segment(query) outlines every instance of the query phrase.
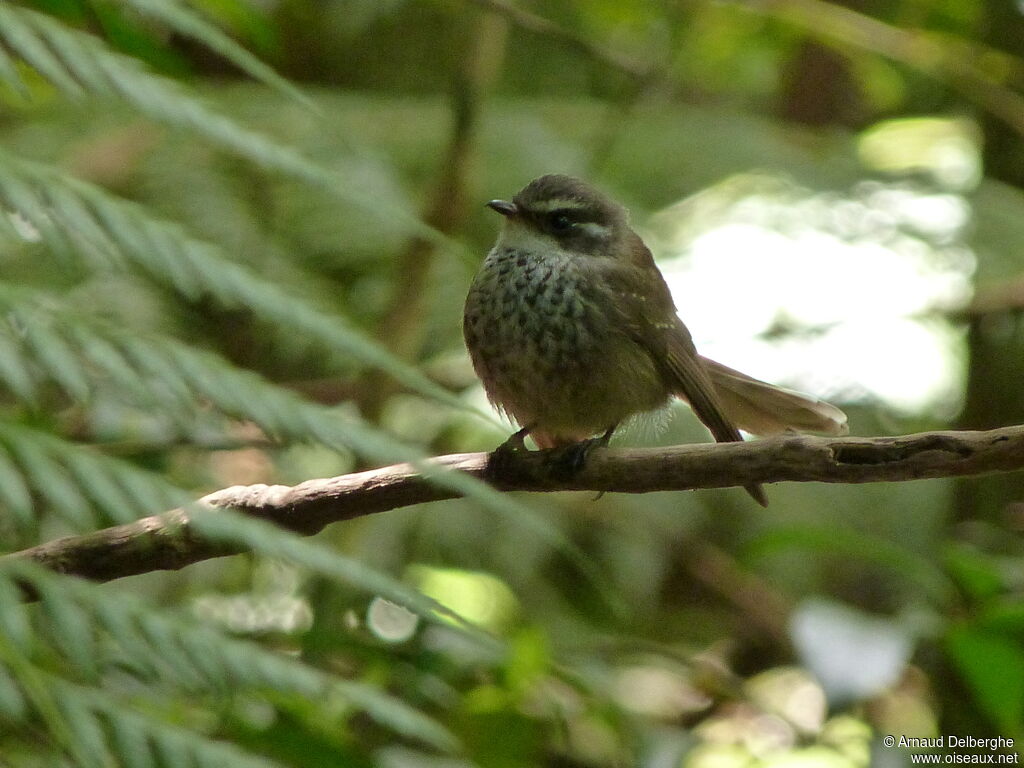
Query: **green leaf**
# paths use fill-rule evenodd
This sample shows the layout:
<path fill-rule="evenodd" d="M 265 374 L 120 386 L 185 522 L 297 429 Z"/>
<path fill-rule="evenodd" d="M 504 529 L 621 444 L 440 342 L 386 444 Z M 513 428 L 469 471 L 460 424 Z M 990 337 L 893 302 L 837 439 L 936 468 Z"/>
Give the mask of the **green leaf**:
<path fill-rule="evenodd" d="M 549 522 L 519 502 L 490 488 L 486 483 L 427 462 L 424 455 L 363 422 L 334 410 L 305 402 L 296 395 L 271 385 L 250 372 L 238 369 L 219 358 L 168 339 L 138 336 L 99 322 L 84 324 L 78 316 L 63 319 L 58 311 L 38 301 L 26 307 L 23 293 L 0 290 L 0 303 L 26 314 L 50 311 L 44 318 L 46 327 L 75 324 L 76 339 L 104 334 L 129 367 L 139 366 L 138 379 L 159 383 L 171 392 L 182 407 L 196 408 L 197 397 L 207 398 L 228 415 L 252 420 L 273 435 L 308 440 L 311 436 L 330 446 L 343 446 L 382 463 L 412 461 L 431 481 L 477 500 L 536 532 L 539 536 L 565 552 L 581 572 L 598 587 L 600 594 L 614 598 L 614 592 L 586 556 Z M 115 519 L 128 519 L 115 505 L 118 496 L 111 483 L 83 474 L 88 459 L 71 459 L 60 441 L 47 443 L 47 451 L 32 450 L 40 441 L 28 439 L 28 457 L 35 460 L 24 466 L 37 468 L 30 476 L 37 485 L 49 474 L 69 481 L 39 489 L 53 501 L 61 500 L 60 510 L 78 510 L 71 502 L 90 498 Z M 124 469 L 118 472 L 118 485 L 131 491 L 128 481 L 137 482 L 141 477 Z M 53 456 L 74 471 L 69 477 L 59 466 L 41 467 Z M 163 508 L 133 509 L 130 514 L 155 514 Z M 108 473 L 114 471 L 118 464 L 106 464 Z M 68 367 L 81 367 L 77 360 L 70 360 Z M 120 365 L 116 366 L 122 378 L 128 376 Z"/>
<path fill-rule="evenodd" d="M 14 463 L 6 450 L 0 445 L 0 501 L 5 511 L 11 515 L 17 525 L 23 528 L 27 527 L 34 518 L 34 509 L 30 491 L 18 466 Z"/>
<path fill-rule="evenodd" d="M 181 646 L 174 628 L 154 614 L 140 614 L 137 618 L 141 634 L 149 647 L 149 653 L 155 654 L 161 664 L 170 670 L 178 685 L 189 691 L 199 691 L 205 689 L 202 670 L 198 669 Z"/>
<path fill-rule="evenodd" d="M 92 329 L 87 329 L 79 325 L 66 329 L 72 337 L 76 348 L 87 363 L 108 377 L 113 385 L 127 393 L 134 401 L 156 405 L 160 402 L 157 393 L 153 391 L 152 380 L 147 381 L 129 362 L 125 355 L 115 344 Z"/>
<path fill-rule="evenodd" d="M 292 148 L 243 127 L 228 117 L 217 112 L 172 80 L 152 74 L 136 59 L 114 52 L 96 37 L 67 27 L 49 16 L 21 7 L 0 3 L 0 45 L 5 44 L 60 90 L 71 97 L 82 98 L 87 92 L 102 97 L 123 99 L 147 116 L 164 124 L 192 130 L 217 146 L 266 168 L 320 187 L 338 198 L 362 209 L 367 215 L 379 217 L 391 226 L 433 241 L 444 241 L 444 237 L 422 222 L 410 209 L 382 202 L 366 194 L 358 184 L 348 184 Z M 17 83 L 9 77 L 0 81 L 14 88 Z"/>
<path fill-rule="evenodd" d="M 71 399 L 80 402 L 88 400 L 90 393 L 89 382 L 78 357 L 63 338 L 51 328 L 43 318 L 35 314 L 20 319 L 25 329 L 25 344 L 39 365 L 48 373 L 51 378 L 63 388 Z"/>
<path fill-rule="evenodd" d="M 378 368 L 419 393 L 457 409 L 467 408 L 461 400 L 428 379 L 421 372 L 394 357 L 343 318 L 323 313 L 230 259 L 215 245 L 192 238 L 178 225 L 156 218 L 142 206 L 115 198 L 99 188 L 58 173 L 47 167 L 14 158 L 0 151 L 0 200 L 21 214 L 37 228 L 47 245 L 66 250 L 69 237 L 83 230 L 82 211 L 90 211 L 92 228 L 99 229 L 107 242 L 114 244 L 114 256 L 145 270 L 148 275 L 193 300 L 204 294 L 214 297 L 224 307 L 245 306 L 277 327 L 288 328 L 335 354 L 344 352 L 365 364 Z M 59 195 L 49 196 L 54 189 L 61 190 Z M 75 205 L 62 204 L 75 199 Z"/>
<path fill-rule="evenodd" d="M 1004 635 L 980 629 L 971 625 L 960 625 L 952 628 L 947 635 L 945 644 L 947 653 L 972 692 L 979 707 L 991 721 L 997 731 L 1012 738 L 1021 738 L 1021 724 L 1024 720 L 1024 651 L 1020 643 Z"/>
<path fill-rule="evenodd" d="M 27 712 L 27 704 L 18 686 L 4 666 L 0 664 L 0 716 L 16 721 L 23 719 Z"/>
<path fill-rule="evenodd" d="M 38 591 L 44 610 L 66 616 L 72 604 L 83 627 L 99 627 L 124 654 L 104 654 L 121 669 L 135 669 L 143 679 L 156 679 L 176 688 L 184 687 L 195 693 L 267 689 L 279 692 L 294 692 L 310 700 L 319 700 L 332 691 L 385 727 L 439 749 L 455 749 L 455 739 L 442 725 L 373 685 L 337 677 L 252 643 L 227 637 L 204 626 L 200 626 L 164 609 L 145 605 L 126 590 L 111 589 L 53 573 L 26 561 L 0 561 L 0 585 L 6 582 L 3 569 L 30 584 Z M 176 734 L 165 734 L 168 749 L 179 750 Z M 285 539 L 293 536 L 278 529 L 277 533 Z M 87 696 L 90 702 L 100 693 L 94 691 Z M 324 549 L 323 556 L 328 559 L 334 554 Z M 1 613 L 0 628 L 7 628 Z M 4 596 L 0 591 L 0 608 Z"/>
<path fill-rule="evenodd" d="M 83 674 L 93 679 L 98 673 L 98 660 L 97 645 L 93 630 L 93 623 L 80 606 L 55 580 L 36 580 L 35 585 L 39 591 L 39 600 L 48 623 L 45 634 L 49 642 L 53 643 L 73 665 L 75 675 Z"/>
<path fill-rule="evenodd" d="M 238 67 L 247 74 L 311 109 L 317 109 L 311 100 L 289 81 L 279 75 L 270 67 L 237 43 L 217 27 L 209 23 L 191 9 L 174 0 L 125 0 L 144 15 L 157 19 L 184 36 L 190 37 L 202 43 Z"/>
<path fill-rule="evenodd" d="M 91 529 L 95 522 L 86 498 L 67 471 L 45 450 L 41 440 L 33 440 L 30 432 L 14 425 L 0 421 L 0 445 L 4 445 L 33 489 L 45 499 L 54 511 L 79 530 Z"/>
<path fill-rule="evenodd" d="M 953 586 L 931 560 L 921 556 L 891 541 L 855 531 L 851 529 L 817 528 L 806 526 L 777 526 L 754 538 L 745 548 L 743 557 L 754 559 L 762 558 L 777 552 L 795 549 L 803 549 L 844 555 L 882 566 L 923 588 L 936 605 L 945 605 L 954 593 Z"/>
<path fill-rule="evenodd" d="M 1017 637 L 1024 640 L 1024 602 L 1012 597 L 1007 599 L 987 601 L 977 616 L 976 624 L 985 630 Z M 1014 558 L 1014 567 L 1016 567 L 1016 558 Z"/>
<path fill-rule="evenodd" d="M 113 741 L 118 755 L 127 768 L 158 768 L 144 730 L 140 725 L 137 719 L 128 717 L 110 716 L 109 720 L 112 732 Z"/>
<path fill-rule="evenodd" d="M 963 543 L 949 542 L 944 555 L 944 563 L 951 576 L 968 594 L 977 599 L 985 599 L 996 595 L 1003 591 L 1005 584 L 995 559 Z"/>
<path fill-rule="evenodd" d="M 143 733 L 147 736 L 146 740 L 154 744 L 164 765 L 203 766 L 233 768 L 272 768 L 278 764 L 245 752 L 232 745 L 214 740 L 205 734 L 179 727 L 138 713 L 103 691 L 60 681 L 54 685 L 60 693 L 63 707 L 74 719 L 69 718 L 77 739 L 82 738 L 90 756 L 108 753 L 104 724 L 121 720 L 121 731 L 127 726 L 141 732 L 135 739 L 136 744 L 141 743 Z M 80 749 L 84 744 L 76 744 Z"/>
<path fill-rule="evenodd" d="M 493 636 L 484 632 L 442 604 L 412 589 L 403 583 L 358 561 L 328 550 L 297 534 L 293 534 L 271 524 L 225 508 L 212 510 L 194 506 L 189 511 L 191 525 L 206 539 L 216 542 L 242 544 L 246 549 L 301 565 L 322 575 L 344 582 L 402 605 L 426 619 L 437 623 L 440 616 L 452 620 L 457 628 L 469 639 L 494 652 L 503 651 L 503 643 Z"/>
<path fill-rule="evenodd" d="M 46 17 L 31 11 L 6 5 L 0 5 L 0 36 L 10 49 L 22 56 L 24 60 L 58 88 L 71 96 L 80 97 L 84 94 L 84 90 L 69 70 L 68 66 L 54 51 L 34 27 L 33 22 L 52 25 L 60 32 L 64 28 L 50 21 Z M 77 46 L 67 44 L 64 48 L 65 54 L 77 53 Z M 74 37 L 69 35 L 69 40 L 74 41 Z M 13 81 L 7 84 L 14 86 Z"/>
<path fill-rule="evenodd" d="M 330 687 L 346 701 L 363 711 L 377 722 L 392 729 L 397 733 L 447 752 L 458 751 L 458 740 L 446 727 L 396 698 L 384 695 L 371 685 L 346 681 L 337 681 Z"/>
<path fill-rule="evenodd" d="M 114 462 L 87 449 L 66 452 L 63 457 L 63 463 L 84 494 L 90 499 L 95 508 L 104 512 L 109 519 L 118 523 L 125 523 L 151 513 L 155 510 L 138 507 L 131 495 L 120 485 L 115 472 L 110 471 Z"/>
<path fill-rule="evenodd" d="M 0 379 L 17 399 L 34 407 L 37 403 L 37 396 L 35 379 L 26 364 L 25 359 L 14 339 L 7 331 L 6 327 L 0 326 Z"/>
<path fill-rule="evenodd" d="M 93 512 L 102 512 L 110 521 L 125 522 L 164 511 L 187 502 L 191 496 L 165 480 L 161 475 L 143 470 L 126 461 L 103 455 L 93 447 L 69 442 L 51 434 L 0 419 L 0 452 L 5 443 L 11 459 L 9 468 L 13 479 L 48 500 L 55 511 L 81 530 L 91 529 L 94 524 Z M 0 481 L 3 477 L 3 463 L 0 461 Z"/>
<path fill-rule="evenodd" d="M 34 634 L 23 601 L 23 594 L 13 581 L 0 570 L 0 632 L 11 646 L 21 653 L 26 654 L 30 653 L 34 643 Z"/>
<path fill-rule="evenodd" d="M 108 748 L 103 727 L 94 710 L 85 703 L 81 697 L 69 695 L 67 687 L 61 685 L 62 690 L 59 699 L 59 707 L 72 736 L 73 752 L 76 761 L 88 767 L 105 768 L 112 763 L 113 758 Z"/>
<path fill-rule="evenodd" d="M 30 96 L 30 91 L 23 81 L 19 72 L 17 64 L 7 53 L 4 47 L 0 44 L 0 83 L 2 83 L 27 100 Z"/>
<path fill-rule="evenodd" d="M 168 768 L 193 768 L 192 755 L 187 743 L 171 734 L 162 731 L 153 737 L 160 763 Z"/>

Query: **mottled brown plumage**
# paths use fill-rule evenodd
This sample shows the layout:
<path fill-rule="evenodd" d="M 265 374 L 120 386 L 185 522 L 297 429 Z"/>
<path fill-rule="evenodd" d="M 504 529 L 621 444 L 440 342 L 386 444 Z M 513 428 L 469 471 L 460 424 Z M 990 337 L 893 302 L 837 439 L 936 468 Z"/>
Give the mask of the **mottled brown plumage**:
<path fill-rule="evenodd" d="M 779 389 L 699 356 L 648 248 L 629 225 L 626 210 L 579 179 L 549 174 L 530 183 L 509 202 L 493 201 L 487 204 L 506 218 L 502 231 L 470 288 L 464 312 L 464 333 L 468 350 L 491 402 L 524 427 L 512 440 L 530 435 L 541 449 L 574 444 L 603 432 L 605 442 L 621 421 L 662 406 L 674 395 L 687 401 L 718 442 L 741 441 L 740 428 L 762 435 L 796 428 L 838 434 L 845 430 L 845 415 L 835 407 L 799 393 Z M 759 486 L 747 487 L 758 503 L 767 503 Z"/>

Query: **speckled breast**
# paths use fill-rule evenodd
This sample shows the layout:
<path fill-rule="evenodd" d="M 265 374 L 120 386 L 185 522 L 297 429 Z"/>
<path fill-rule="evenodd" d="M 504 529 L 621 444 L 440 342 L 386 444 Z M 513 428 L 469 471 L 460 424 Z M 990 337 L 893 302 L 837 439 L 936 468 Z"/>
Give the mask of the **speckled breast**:
<path fill-rule="evenodd" d="M 593 286 L 586 283 L 576 259 L 585 258 L 559 252 L 539 254 L 510 248 L 492 249 L 471 286 L 465 306 L 464 335 L 475 368 L 491 401 L 524 426 L 530 425 L 556 434 L 578 438 L 603 430 L 635 412 L 656 407 L 668 396 L 648 356 L 611 322 L 607 312 L 601 310 Z"/>

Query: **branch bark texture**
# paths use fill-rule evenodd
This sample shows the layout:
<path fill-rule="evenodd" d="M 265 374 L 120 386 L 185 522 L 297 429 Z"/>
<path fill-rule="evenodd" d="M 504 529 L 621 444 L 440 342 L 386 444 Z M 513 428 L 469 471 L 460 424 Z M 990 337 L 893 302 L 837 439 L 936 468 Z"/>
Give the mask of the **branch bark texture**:
<path fill-rule="evenodd" d="M 734 444 L 700 444 L 640 449 L 594 449 L 582 470 L 568 478 L 559 468 L 557 451 L 505 453 L 497 464 L 485 453 L 448 455 L 428 460 L 433 465 L 470 474 L 504 491 L 544 492 L 570 490 L 634 493 L 715 488 L 785 481 L 844 483 L 887 482 L 1024 470 L 1024 425 L 987 431 L 930 432 L 898 437 L 826 438 L 794 435 Z M 409 463 L 342 476 L 308 481 L 292 487 L 259 485 L 226 488 L 201 498 L 198 503 L 210 508 L 232 508 L 310 536 L 328 524 L 414 504 L 452 498 L 458 493 L 431 483 Z M 235 551 L 199 538 L 191 528 L 187 512 L 179 509 L 85 535 L 62 538 L 2 557 L 29 559 L 57 571 L 102 581 L 155 570 L 176 569 L 208 558 L 231 554 Z"/>

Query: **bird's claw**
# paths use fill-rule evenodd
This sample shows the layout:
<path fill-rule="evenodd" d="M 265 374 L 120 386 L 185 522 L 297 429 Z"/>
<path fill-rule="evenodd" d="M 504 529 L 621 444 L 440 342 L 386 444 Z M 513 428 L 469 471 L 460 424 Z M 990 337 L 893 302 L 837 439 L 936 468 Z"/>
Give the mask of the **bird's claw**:
<path fill-rule="evenodd" d="M 601 447 L 607 445 L 607 440 L 599 437 L 584 440 L 552 451 L 548 461 L 554 475 L 564 478 L 570 478 L 575 476 L 585 467 L 587 459 L 594 448 Z"/>
<path fill-rule="evenodd" d="M 607 446 L 616 426 L 612 426 L 600 437 L 587 439 L 561 447 L 550 449 L 545 460 L 548 469 L 552 475 L 564 480 L 574 478 L 585 466 L 589 455 L 595 448 Z M 514 474 L 516 455 L 528 451 L 525 445 L 525 438 L 530 432 L 530 428 L 523 428 L 512 435 L 489 455 L 487 466 L 487 473 L 494 478 L 507 478 Z"/>
<path fill-rule="evenodd" d="M 528 433 L 528 429 L 522 429 L 512 435 L 489 455 L 487 466 L 488 474 L 498 477 L 509 475 L 514 462 L 516 454 L 528 451 L 525 445 L 525 438 Z"/>

